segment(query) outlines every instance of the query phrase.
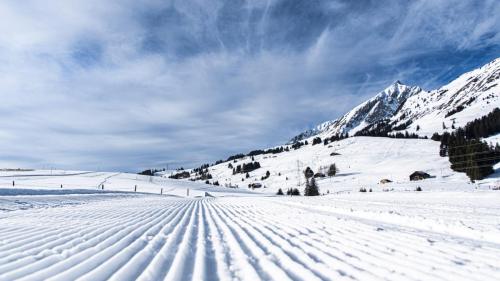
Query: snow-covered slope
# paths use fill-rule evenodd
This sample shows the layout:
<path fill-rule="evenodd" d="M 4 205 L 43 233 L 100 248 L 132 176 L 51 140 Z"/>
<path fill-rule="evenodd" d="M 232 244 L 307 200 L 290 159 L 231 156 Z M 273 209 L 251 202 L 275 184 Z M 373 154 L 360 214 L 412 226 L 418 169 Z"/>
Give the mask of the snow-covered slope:
<path fill-rule="evenodd" d="M 208 171 L 213 177 L 210 182 L 218 181 L 222 186 L 230 186 L 247 189 L 249 184 L 256 183 L 261 183 L 264 187 L 254 190 L 267 193 L 274 193 L 280 188 L 284 190 L 297 187 L 302 192 L 305 185 L 303 172 L 308 166 L 315 172 L 322 172 L 326 174 L 329 165 L 335 163 L 340 172 L 334 177 L 317 178 L 321 193 L 332 193 L 350 191 L 358 191 L 360 187 L 371 188 L 375 193 L 387 190 L 415 190 L 418 185 L 425 190 L 469 190 L 477 188 L 486 189 L 495 187 L 499 180 L 488 179 L 471 184 L 465 174 L 455 172 L 451 169 L 447 158 L 439 156 L 439 142 L 423 139 L 397 139 L 378 137 L 352 137 L 328 144 L 307 145 L 295 150 L 286 151 L 276 154 L 265 154 L 254 156 L 252 160 L 250 156 L 208 167 Z M 249 179 L 243 173 L 233 174 L 233 170 L 229 165 L 233 167 L 254 161 L 259 162 L 262 167 L 249 173 Z M 415 171 L 425 171 L 434 177 L 417 183 L 409 180 L 409 175 Z M 390 179 L 392 183 L 380 184 L 381 179 Z M 271 177 L 262 180 L 268 170 Z"/>
<path fill-rule="evenodd" d="M 368 126 L 383 122 L 390 125 L 396 131 L 404 131 L 415 132 L 423 136 L 429 136 L 436 132 L 440 133 L 446 130 L 451 130 L 452 126 L 463 126 L 468 122 L 487 114 L 500 105 L 500 57 L 482 67 L 462 75 L 450 83 L 438 89 L 429 92 L 415 86 L 407 86 L 398 81 L 369 100 L 359 105 L 340 118 L 323 123 L 313 129 L 300 134 L 292 139 L 291 143 L 316 135 L 324 137 L 346 133 L 352 135 Z"/>

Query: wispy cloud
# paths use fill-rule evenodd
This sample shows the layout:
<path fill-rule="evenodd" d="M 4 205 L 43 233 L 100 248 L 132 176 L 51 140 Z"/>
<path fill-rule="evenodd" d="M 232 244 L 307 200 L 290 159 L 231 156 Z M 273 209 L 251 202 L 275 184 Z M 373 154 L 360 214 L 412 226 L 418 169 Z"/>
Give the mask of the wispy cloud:
<path fill-rule="evenodd" d="M 427 87 L 436 87 L 461 72 L 484 63 L 498 55 L 500 46 L 500 4 L 496 1 L 302 1 L 139 1 L 62 1 L 52 2 L 34 0 L 30 1 L 1 1 L 0 6 L 0 86 L 2 120 L 0 129 L 0 165 L 17 166 L 128 170 L 168 164 L 191 165 L 223 158 L 229 154 L 281 143 L 297 132 L 324 120 L 334 118 L 397 79 Z"/>

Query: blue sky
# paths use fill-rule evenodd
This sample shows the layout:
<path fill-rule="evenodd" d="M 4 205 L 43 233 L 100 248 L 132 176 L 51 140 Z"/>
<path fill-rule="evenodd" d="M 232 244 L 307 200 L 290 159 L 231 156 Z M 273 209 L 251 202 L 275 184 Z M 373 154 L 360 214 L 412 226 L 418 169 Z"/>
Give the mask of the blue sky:
<path fill-rule="evenodd" d="M 0 123 L 0 167 L 17 167 L 136 171 L 143 168 L 158 167 L 192 166 L 221 159 L 235 153 L 281 144 L 296 134 L 323 121 L 333 119 L 380 91 L 396 80 L 430 89 L 443 85 L 465 71 L 475 69 L 500 55 L 500 2 L 495 0 L 339 1 L 306 0 L 270 1 L 205 0 L 161 1 L 157 0 L 79 1 L 6 0 L 0 2 L 0 111 L 3 117 Z"/>

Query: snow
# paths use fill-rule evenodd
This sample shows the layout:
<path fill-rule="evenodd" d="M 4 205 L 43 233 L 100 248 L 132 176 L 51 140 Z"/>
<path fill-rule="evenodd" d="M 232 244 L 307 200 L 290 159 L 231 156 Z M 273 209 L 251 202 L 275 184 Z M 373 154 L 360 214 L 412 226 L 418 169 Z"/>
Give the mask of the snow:
<path fill-rule="evenodd" d="M 222 186 L 167 178 L 173 171 L 160 172 L 156 177 L 124 173 L 81 171 L 0 169 L 0 280 L 303 280 L 500 280 L 500 163 L 494 166 L 495 174 L 472 184 L 464 174 L 451 171 L 448 159 L 439 156 L 439 143 L 431 140 L 353 137 L 325 145 L 309 145 L 287 152 L 254 156 L 262 168 L 250 172 L 248 180 L 244 174 L 233 175 L 228 162 L 209 167 L 209 172 Z M 499 105 L 500 58 L 483 67 L 465 74 L 438 90 L 427 92 L 397 82 L 371 100 L 361 105 L 338 120 L 326 122 L 316 129 L 302 134 L 312 143 L 312 134 L 329 137 L 334 129 L 360 130 L 375 121 L 387 118 L 400 122 L 413 121 L 410 132 L 420 126 L 419 134 L 427 135 L 443 131 L 442 124 L 459 126 L 488 113 Z M 336 176 L 317 179 L 322 197 L 274 196 L 278 189 L 298 188 L 302 193 L 305 184 L 303 172 L 307 166 L 324 174 L 333 162 L 340 169 Z M 415 171 L 425 171 L 433 177 L 420 181 L 409 181 L 409 175 Z M 456 114 L 444 116 L 465 102 L 468 106 Z M 249 156 L 230 163 L 234 166 L 252 161 Z M 262 182 L 263 188 L 250 190 L 248 184 Z M 499 143 L 497 135 L 484 140 Z M 391 183 L 381 184 L 381 179 L 391 179 Z M 268 170 L 272 176 L 262 180 Z M 363 187 L 369 192 L 358 192 Z"/>
<path fill-rule="evenodd" d="M 198 182 L 182 181 L 178 181 L 161 177 L 155 177 L 124 173 L 100 172 L 82 172 L 74 171 L 65 173 L 61 171 L 52 175 L 48 174 L 43 171 L 28 171 L 0 176 L 0 191 L 0 195 L 6 195 L 16 191 L 19 194 L 26 194 L 26 192 L 33 194 L 47 194 L 48 189 L 52 194 L 87 193 L 91 191 L 98 192 L 106 192 L 111 191 L 148 193 L 169 195 L 176 196 L 186 196 L 188 188 L 190 196 L 203 196 L 207 192 L 221 195 L 238 193 L 245 194 L 252 194 L 247 190 L 231 190 L 227 188 L 213 186 Z M 14 181 L 15 185 L 11 185 Z"/>
<path fill-rule="evenodd" d="M 440 191 L 336 194 L 314 198 L 288 197 L 249 196 L 233 190 L 222 197 L 187 198 L 153 194 L 114 192 L 100 192 L 84 194 L 0 196 L 0 206 L 12 206 L 0 209 L 0 280 L 266 280 L 498 280 L 500 276 L 500 191 Z M 182 189 L 182 182 L 169 182 L 170 189 Z M 133 178 L 129 178 L 129 185 L 136 182 Z M 23 208 L 30 203 L 33 207 Z"/>
<path fill-rule="evenodd" d="M 248 184 L 256 182 L 262 183 L 265 187 L 253 191 L 274 194 L 281 188 L 284 192 L 289 188 L 298 187 L 301 193 L 305 186 L 303 171 L 309 166 L 315 173 L 322 170 L 325 174 L 330 164 L 335 163 L 340 172 L 336 176 L 316 179 L 321 193 L 356 192 L 362 187 L 378 192 L 389 190 L 412 191 L 419 187 L 425 190 L 457 190 L 490 189 L 498 185 L 498 178 L 491 176 L 487 179 L 472 184 L 465 174 L 452 171 L 447 157 L 439 157 L 439 142 L 428 139 L 398 139 L 378 137 L 353 137 L 325 145 L 321 144 L 303 146 L 299 149 L 277 154 L 267 154 L 254 156 L 254 160 L 261 164 L 261 168 L 249 173 L 250 178 L 245 178 L 245 174 L 232 175 L 232 169 L 228 168 L 228 161 L 208 168 L 215 181 L 219 181 L 221 185 L 237 186 L 241 189 L 248 189 Z M 421 181 L 409 181 L 409 175 L 415 171 L 424 171 L 434 177 Z M 234 167 L 240 164 L 251 162 L 250 156 L 231 163 Z M 393 183 L 385 184 L 380 184 L 381 179 L 390 179 Z M 268 179 L 261 180 L 268 170 L 271 175 Z M 340 155 L 331 156 L 332 152 Z M 494 169 L 499 170 L 499 166 Z"/>

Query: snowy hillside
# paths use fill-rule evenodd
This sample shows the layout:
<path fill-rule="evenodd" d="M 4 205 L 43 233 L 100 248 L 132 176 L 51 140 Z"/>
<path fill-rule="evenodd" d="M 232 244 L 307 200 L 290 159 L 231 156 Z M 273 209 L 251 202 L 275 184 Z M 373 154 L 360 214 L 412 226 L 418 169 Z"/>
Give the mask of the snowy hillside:
<path fill-rule="evenodd" d="M 328 173 L 326 171 L 331 164 L 335 163 L 339 171 L 335 177 L 322 177 L 316 179 L 321 193 L 351 191 L 358 191 L 361 186 L 376 192 L 391 190 L 415 190 L 418 185 L 425 190 L 470 190 L 475 188 L 486 189 L 494 187 L 499 182 L 493 178 L 480 181 L 472 185 L 465 174 L 452 171 L 447 158 L 439 156 L 439 142 L 421 139 L 397 139 L 378 137 L 352 137 L 326 145 L 321 144 L 303 146 L 299 149 L 275 154 L 266 154 L 253 156 L 254 161 L 250 156 L 208 167 L 208 171 L 213 178 L 210 182 L 218 181 L 222 185 L 248 189 L 248 185 L 254 183 L 261 183 L 264 187 L 254 190 L 259 192 L 274 193 L 280 188 L 284 190 L 296 187 L 303 191 L 305 183 L 303 171 L 309 166 L 314 172 Z M 260 163 L 261 168 L 248 173 L 249 178 L 243 173 L 233 174 L 233 169 L 229 165 L 233 167 L 255 161 Z M 434 177 L 426 180 L 415 182 L 409 180 L 409 175 L 415 171 L 425 171 Z M 390 179 L 392 183 L 380 184 L 381 179 Z M 271 172 L 269 178 L 263 179 L 267 171 Z"/>
<path fill-rule="evenodd" d="M 404 131 L 415 132 L 422 136 L 430 136 L 436 132 L 441 133 L 447 130 L 452 130 L 452 125 L 456 127 L 463 126 L 468 122 L 487 114 L 500 106 L 500 57 L 482 67 L 464 74 L 448 84 L 438 89 L 429 92 L 415 86 L 407 86 L 398 81 L 369 100 L 359 105 L 340 118 L 323 123 L 316 128 L 300 134 L 292 139 L 291 143 L 316 135 L 323 137 L 345 133 L 352 135 L 365 128 L 383 122 L 390 125 L 394 131 Z"/>

